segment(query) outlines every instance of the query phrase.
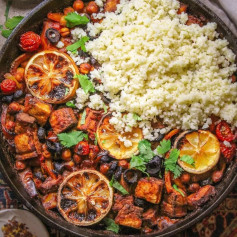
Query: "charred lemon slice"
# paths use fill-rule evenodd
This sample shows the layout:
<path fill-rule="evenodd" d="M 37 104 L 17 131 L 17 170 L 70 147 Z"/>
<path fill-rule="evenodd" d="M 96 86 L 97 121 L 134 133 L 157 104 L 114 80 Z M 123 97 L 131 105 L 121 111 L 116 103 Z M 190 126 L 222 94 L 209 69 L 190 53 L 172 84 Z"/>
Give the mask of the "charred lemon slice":
<path fill-rule="evenodd" d="M 184 132 L 177 137 L 174 144 L 174 147 L 180 150 L 180 157 L 186 155 L 190 156 L 194 159 L 195 163 L 193 166 L 183 161 L 179 158 L 178 162 L 181 167 L 186 171 L 190 173 L 197 174 L 201 174 L 206 172 L 212 169 L 217 163 L 219 159 L 220 155 L 220 145 L 218 139 L 211 132 L 202 130 L 192 132 L 188 131 Z"/>
<path fill-rule="evenodd" d="M 58 209 L 62 215 L 67 221 L 76 225 L 83 226 L 88 226 L 97 223 L 107 215 L 111 208 L 113 199 L 113 191 L 112 187 L 110 187 L 108 179 L 96 170 L 79 170 L 81 171 L 74 172 L 66 177 L 60 186 L 58 192 Z"/>
<path fill-rule="evenodd" d="M 63 53 L 56 51 L 41 51 L 33 56 L 29 61 L 25 69 L 25 81 L 28 88 L 31 94 L 36 97 L 46 102 L 55 104 L 64 103 L 72 98 L 75 94 L 76 90 L 78 87 L 78 80 L 73 77 L 79 73 L 78 69 L 76 65 L 72 59 L 67 55 Z"/>
<path fill-rule="evenodd" d="M 128 132 L 121 134 L 117 132 L 113 125 L 110 124 L 109 121 L 112 116 L 111 114 L 108 114 L 102 118 L 98 126 L 97 131 L 97 137 L 98 143 L 101 149 L 106 150 L 110 153 L 111 156 L 117 159 L 127 159 L 138 153 L 138 144 L 142 139 L 143 138 L 142 131 L 140 128 L 133 128 L 131 132 Z"/>

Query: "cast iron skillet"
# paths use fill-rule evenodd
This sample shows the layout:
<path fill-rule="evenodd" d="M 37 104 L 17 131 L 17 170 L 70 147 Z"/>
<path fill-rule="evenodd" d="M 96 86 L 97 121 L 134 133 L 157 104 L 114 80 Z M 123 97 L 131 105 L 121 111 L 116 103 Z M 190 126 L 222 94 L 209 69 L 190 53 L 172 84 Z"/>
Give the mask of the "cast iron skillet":
<path fill-rule="evenodd" d="M 45 211 L 45 210 L 39 201 L 31 198 L 26 192 L 18 177 L 17 173 L 13 167 L 13 163 L 14 157 L 11 156 L 1 131 L 0 132 L 0 140 L 1 144 L 0 151 L 0 169 L 7 182 L 22 203 L 24 204 L 45 223 L 51 226 L 76 236 L 115 236 L 111 232 L 99 230 L 98 227 L 84 228 L 75 226 L 67 222 L 60 216 L 54 213 Z M 1 81 L 4 73 L 8 72 L 12 61 L 21 53 L 18 47 L 19 37 L 22 33 L 31 30 L 40 32 L 43 20 L 49 11 L 54 11 L 61 10 L 67 6 L 72 5 L 73 0 L 65 0 L 61 1 L 57 0 L 46 0 L 40 4 L 24 19 L 14 31 L 5 44 L 0 53 L 0 73 Z M 156 236 L 165 237 L 173 235 L 191 226 L 199 221 L 214 210 L 224 199 L 234 186 L 237 180 L 237 162 L 233 162 L 229 167 L 221 183 L 216 186 L 217 191 L 217 195 L 204 206 L 186 216 L 186 218 L 171 226 L 163 230 L 149 234 L 140 236 Z M 237 53 L 237 39 L 234 35 L 221 20 L 198 0 L 183 0 L 182 2 L 187 3 L 192 14 L 201 15 L 205 16 L 209 21 L 218 23 L 218 32 L 228 40 L 233 51 Z M 132 235 L 130 230 L 129 236 L 138 236 L 135 234 Z M 127 236 L 129 235 L 119 235 L 122 236 Z"/>

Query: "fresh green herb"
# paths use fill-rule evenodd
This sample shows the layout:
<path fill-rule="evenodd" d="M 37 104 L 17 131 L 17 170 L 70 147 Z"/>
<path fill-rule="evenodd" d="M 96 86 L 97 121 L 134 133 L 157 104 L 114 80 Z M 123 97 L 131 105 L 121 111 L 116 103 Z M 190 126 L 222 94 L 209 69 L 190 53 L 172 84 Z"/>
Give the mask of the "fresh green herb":
<path fill-rule="evenodd" d="M 195 162 L 193 158 L 191 156 L 187 155 L 183 155 L 180 159 L 180 160 L 193 166 L 195 166 Z"/>
<path fill-rule="evenodd" d="M 98 144 L 98 140 L 97 133 L 95 133 L 95 139 L 94 144 L 97 145 Z"/>
<path fill-rule="evenodd" d="M 0 25 L 0 32 L 3 28 L 3 25 Z"/>
<path fill-rule="evenodd" d="M 117 233 L 119 232 L 119 225 L 117 225 L 113 219 L 109 218 L 104 218 L 103 221 L 105 222 L 106 226 L 106 230 L 109 230 L 114 232 Z"/>
<path fill-rule="evenodd" d="M 157 150 L 158 154 L 162 155 L 169 151 L 171 148 L 171 141 L 169 140 L 163 140 L 159 143 L 161 144 L 157 147 Z"/>
<path fill-rule="evenodd" d="M 166 161 L 164 163 L 166 171 L 170 171 L 174 173 L 174 178 L 176 178 L 180 176 L 182 171 L 184 170 L 179 166 L 178 167 L 177 162 L 180 152 L 180 151 L 176 149 L 172 149 L 170 153 L 168 158 L 164 160 Z"/>
<path fill-rule="evenodd" d="M 61 133 L 57 135 L 59 139 L 61 144 L 66 147 L 69 148 L 77 144 L 85 138 L 86 138 L 87 134 L 86 134 L 81 131 L 73 131 L 69 133 Z"/>
<path fill-rule="evenodd" d="M 4 15 L 6 19 L 7 22 L 8 19 L 9 11 L 12 4 L 13 0 L 8 0 L 6 6 L 5 12 Z"/>
<path fill-rule="evenodd" d="M 8 38 L 12 32 L 12 30 L 4 29 L 3 29 L 1 33 L 3 37 Z"/>
<path fill-rule="evenodd" d="M 185 194 L 178 188 L 176 184 L 175 185 L 174 183 L 173 188 L 177 191 L 184 197 L 185 197 Z"/>
<path fill-rule="evenodd" d="M 141 121 L 142 120 L 140 116 L 139 116 L 135 113 L 133 113 L 133 119 L 136 121 Z"/>
<path fill-rule="evenodd" d="M 85 134 L 84 136 L 87 141 L 89 140 L 88 134 Z"/>
<path fill-rule="evenodd" d="M 114 175 L 109 183 L 111 187 L 113 187 L 119 191 L 124 195 L 129 194 L 124 188 L 118 181 L 114 180 Z"/>
<path fill-rule="evenodd" d="M 103 105 L 104 113 L 107 113 L 107 108 L 108 108 L 104 103 Z"/>
<path fill-rule="evenodd" d="M 67 46 L 67 48 L 65 48 L 69 51 L 74 52 L 72 53 L 76 52 L 78 48 L 81 48 L 81 51 L 82 49 L 85 53 L 86 51 L 85 44 L 89 39 L 89 37 L 85 36 L 83 37 L 78 41 L 71 45 Z"/>
<path fill-rule="evenodd" d="M 146 170 L 146 165 L 154 156 L 154 154 L 151 148 L 151 144 L 150 142 L 146 140 L 143 140 L 139 142 L 138 147 L 140 154 L 139 152 L 139 156 L 133 156 L 130 162 L 130 168 L 135 168 L 141 171 L 146 174 L 148 174 L 144 171 Z"/>
<path fill-rule="evenodd" d="M 24 17 L 22 16 L 15 16 L 13 17 L 8 19 L 5 23 L 5 27 L 10 30 L 12 30 L 21 22 Z"/>
<path fill-rule="evenodd" d="M 89 92 L 93 92 L 91 93 L 95 92 L 94 86 L 93 85 L 91 81 L 90 81 L 88 76 L 86 75 L 80 75 L 82 74 L 74 76 L 79 79 L 80 84 L 85 93 L 88 94 Z"/>
<path fill-rule="evenodd" d="M 80 123 L 81 125 L 85 124 L 86 116 L 86 109 L 85 109 L 82 114 Z"/>
<path fill-rule="evenodd" d="M 73 108 L 76 108 L 76 106 L 72 101 L 68 101 L 66 104 L 66 106 Z"/>
<path fill-rule="evenodd" d="M 65 90 L 65 94 L 66 96 L 69 92 L 69 88 L 66 88 Z"/>
<path fill-rule="evenodd" d="M 70 13 L 69 12 L 65 18 L 66 22 L 67 20 L 67 27 L 72 28 L 78 25 L 84 25 L 88 23 L 89 21 L 89 20 L 86 16 L 82 16 L 74 12 Z"/>

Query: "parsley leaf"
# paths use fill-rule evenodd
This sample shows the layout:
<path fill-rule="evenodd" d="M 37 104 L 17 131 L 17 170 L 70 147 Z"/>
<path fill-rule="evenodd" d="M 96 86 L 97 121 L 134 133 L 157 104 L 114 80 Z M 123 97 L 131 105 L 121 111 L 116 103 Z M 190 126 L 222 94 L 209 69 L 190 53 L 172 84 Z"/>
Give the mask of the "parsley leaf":
<path fill-rule="evenodd" d="M 3 37 L 8 38 L 12 32 L 12 30 L 4 29 L 4 31 L 3 29 L 1 33 Z"/>
<path fill-rule="evenodd" d="M 69 12 L 65 18 L 66 22 L 67 20 L 67 27 L 72 28 L 78 25 L 84 25 L 88 23 L 89 21 L 89 20 L 86 16 L 82 16 L 74 12 L 70 13 Z"/>
<path fill-rule="evenodd" d="M 67 50 L 72 52 L 73 53 L 79 48 L 85 52 L 86 52 L 85 44 L 89 39 L 89 37 L 87 36 L 82 37 L 79 41 L 78 41 L 73 44 L 66 47 Z"/>
<path fill-rule="evenodd" d="M 143 140 L 139 142 L 138 147 L 140 152 L 140 156 L 142 156 L 144 160 L 145 161 L 147 162 L 151 160 L 154 156 L 154 154 L 151 148 L 151 144 L 150 142 L 146 140 Z"/>
<path fill-rule="evenodd" d="M 135 113 L 133 113 L 133 119 L 136 121 L 142 121 L 141 117 L 139 116 Z"/>
<path fill-rule="evenodd" d="M 15 16 L 13 17 L 8 19 L 5 23 L 5 27 L 10 30 L 12 30 L 21 22 L 24 17 L 22 16 Z"/>
<path fill-rule="evenodd" d="M 82 114 L 80 123 L 81 125 L 85 124 L 86 114 L 86 109 L 85 109 Z"/>
<path fill-rule="evenodd" d="M 184 197 L 185 197 L 185 194 L 178 188 L 176 184 L 175 185 L 174 183 L 173 188 L 177 191 Z"/>
<path fill-rule="evenodd" d="M 82 74 L 74 76 L 79 79 L 80 84 L 85 93 L 88 94 L 88 92 L 93 92 L 91 93 L 95 92 L 94 86 L 93 85 L 91 81 L 90 81 L 88 76 L 86 75 L 80 75 Z"/>
<path fill-rule="evenodd" d="M 117 225 L 113 219 L 105 217 L 103 221 L 104 221 L 107 227 L 106 226 L 106 230 L 109 230 L 114 232 L 117 233 L 119 232 L 119 225 Z"/>
<path fill-rule="evenodd" d="M 57 135 L 59 139 L 61 144 L 66 147 L 69 148 L 77 144 L 85 138 L 86 138 L 87 134 L 86 134 L 81 131 L 71 131 L 73 132 L 65 133 L 61 133 Z"/>
<path fill-rule="evenodd" d="M 108 108 L 104 103 L 103 105 L 104 113 L 107 113 L 108 110 L 106 109 Z"/>
<path fill-rule="evenodd" d="M 124 188 L 118 181 L 114 180 L 114 175 L 109 183 L 111 187 L 113 187 L 119 191 L 124 195 L 129 194 L 126 190 L 125 188 L 124 190 Z"/>
<path fill-rule="evenodd" d="M 94 144 L 97 145 L 98 144 L 98 140 L 97 133 L 95 133 L 95 139 Z"/>
<path fill-rule="evenodd" d="M 191 156 L 187 155 L 183 155 L 180 159 L 180 160 L 193 166 L 195 166 L 195 162 L 193 158 Z"/>
<path fill-rule="evenodd" d="M 66 88 L 65 90 L 65 94 L 66 96 L 69 92 L 69 88 Z"/>
<path fill-rule="evenodd" d="M 76 108 L 76 106 L 72 101 L 68 101 L 66 104 L 66 106 L 73 108 Z"/>
<path fill-rule="evenodd" d="M 143 172 L 144 173 L 146 169 L 146 166 L 144 161 L 142 157 L 138 156 L 133 156 L 131 159 L 130 164 L 130 168 L 135 168 Z"/>
<path fill-rule="evenodd" d="M 157 150 L 158 154 L 162 155 L 169 151 L 171 148 L 171 141 L 169 140 L 163 140 L 159 143 L 161 144 L 157 147 Z"/>
<path fill-rule="evenodd" d="M 170 153 L 168 158 L 164 160 L 166 161 L 164 163 L 166 171 L 170 171 L 174 173 L 174 178 L 176 178 L 180 176 L 182 171 L 184 170 L 178 165 L 177 166 L 177 162 L 180 152 L 180 151 L 176 149 L 172 149 Z"/>
<path fill-rule="evenodd" d="M 7 22 L 8 19 L 9 12 L 12 2 L 14 1 L 12 0 L 8 0 L 6 6 L 5 12 L 4 15 L 6 19 Z"/>

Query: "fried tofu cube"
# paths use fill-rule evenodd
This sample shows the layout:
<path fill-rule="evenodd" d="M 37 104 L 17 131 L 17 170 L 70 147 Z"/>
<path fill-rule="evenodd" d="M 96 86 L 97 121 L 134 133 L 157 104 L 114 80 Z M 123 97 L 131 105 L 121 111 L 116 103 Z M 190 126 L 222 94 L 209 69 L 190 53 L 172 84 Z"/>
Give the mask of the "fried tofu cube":
<path fill-rule="evenodd" d="M 162 203 L 162 210 L 163 214 L 169 216 L 171 218 L 179 218 L 187 215 L 187 206 L 177 206 L 172 204 L 166 203 L 164 200 Z"/>
<path fill-rule="evenodd" d="M 36 98 L 30 95 L 27 95 L 25 99 L 25 108 L 24 112 L 25 112 L 34 117 L 41 126 L 43 126 L 47 121 L 52 111 L 52 105 L 51 105 Z"/>
<path fill-rule="evenodd" d="M 164 184 L 163 180 L 162 180 L 152 177 L 148 178 L 144 178 L 140 179 L 135 190 L 135 195 L 136 197 L 144 199 L 149 202 L 156 204 L 160 203 Z"/>
<path fill-rule="evenodd" d="M 117 212 L 121 210 L 124 206 L 124 205 L 129 204 L 127 205 L 132 205 L 134 204 L 134 200 L 132 195 L 127 196 L 123 196 L 116 193 L 114 195 L 114 204 L 112 209 L 114 210 L 112 211 L 117 211 Z"/>
<path fill-rule="evenodd" d="M 73 108 L 63 108 L 53 111 L 50 117 L 49 121 L 52 127 L 55 134 L 57 134 L 65 131 L 73 127 L 77 124 L 77 120 L 72 109 Z"/>
<path fill-rule="evenodd" d="M 35 151 L 35 147 L 33 137 L 26 133 L 24 133 L 22 134 L 16 135 L 14 139 L 16 151 L 18 154 L 29 153 L 34 152 Z"/>
<path fill-rule="evenodd" d="M 145 212 L 143 213 L 142 218 L 143 216 L 143 221 L 147 221 L 145 222 L 150 226 L 156 225 L 157 213 L 157 209 L 151 208 L 150 208 Z"/>
<path fill-rule="evenodd" d="M 115 219 L 115 223 L 121 225 L 130 227 L 138 229 L 140 229 L 142 224 L 142 218 L 141 220 L 143 209 L 139 207 L 133 205 L 125 204 L 123 208 L 119 211 L 117 216 Z"/>

